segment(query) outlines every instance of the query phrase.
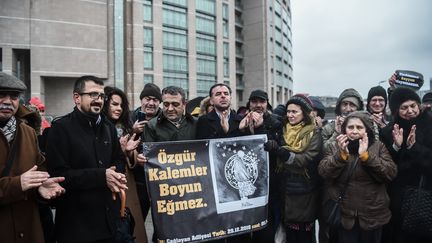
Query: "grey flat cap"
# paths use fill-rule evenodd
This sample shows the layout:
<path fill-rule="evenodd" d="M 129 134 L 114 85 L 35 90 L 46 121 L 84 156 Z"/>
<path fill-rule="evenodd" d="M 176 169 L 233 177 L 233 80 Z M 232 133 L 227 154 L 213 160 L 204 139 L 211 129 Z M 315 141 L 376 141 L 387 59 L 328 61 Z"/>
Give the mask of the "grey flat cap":
<path fill-rule="evenodd" d="M 27 88 L 25 84 L 20 80 L 14 76 L 6 74 L 7 73 L 1 72 L 0 73 L 0 91 L 9 91 L 22 92 L 26 90 Z"/>

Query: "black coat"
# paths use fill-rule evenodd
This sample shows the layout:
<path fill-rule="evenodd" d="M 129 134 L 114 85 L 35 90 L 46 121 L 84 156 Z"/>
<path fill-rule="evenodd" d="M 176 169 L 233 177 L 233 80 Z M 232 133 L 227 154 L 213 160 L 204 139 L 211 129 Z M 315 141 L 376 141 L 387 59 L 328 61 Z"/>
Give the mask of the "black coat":
<path fill-rule="evenodd" d="M 411 121 L 404 120 L 398 117 L 381 130 L 381 141 L 385 144 L 398 168 L 398 173 L 396 177 L 390 185 L 389 190 L 391 201 L 391 208 L 393 216 L 392 221 L 399 223 L 401 222 L 400 216 L 401 205 L 404 191 L 408 187 L 414 187 L 418 186 L 420 178 L 423 174 L 426 180 L 426 188 L 432 191 L 432 118 L 423 112 L 415 119 Z M 400 151 L 395 151 L 392 146 L 393 142 L 392 131 L 395 123 L 404 129 L 404 139 Z M 416 143 L 409 150 L 406 145 L 406 140 L 411 127 L 415 124 L 416 126 Z"/>
<path fill-rule="evenodd" d="M 114 219 L 119 211 L 119 200 L 113 201 L 111 192 L 107 186 L 105 173 L 106 169 L 115 165 L 118 169 L 123 157 L 114 126 L 102 117 L 101 121 L 97 124 L 76 108 L 73 112 L 56 121 L 53 125 L 48 136 L 47 147 L 48 170 L 51 176 L 65 176 L 65 181 L 61 184 L 67 192 L 56 201 L 55 231 L 57 242 L 85 242 L 111 238 Z"/>
<path fill-rule="evenodd" d="M 235 137 L 239 136 L 246 135 L 239 130 L 239 125 L 242 119 L 241 115 L 237 115 L 234 111 L 231 111 L 229 119 L 229 129 L 227 133 L 224 132 L 220 124 L 220 119 L 215 110 L 205 115 L 199 117 L 197 124 L 196 135 L 196 139 L 205 139 L 222 138 Z"/>

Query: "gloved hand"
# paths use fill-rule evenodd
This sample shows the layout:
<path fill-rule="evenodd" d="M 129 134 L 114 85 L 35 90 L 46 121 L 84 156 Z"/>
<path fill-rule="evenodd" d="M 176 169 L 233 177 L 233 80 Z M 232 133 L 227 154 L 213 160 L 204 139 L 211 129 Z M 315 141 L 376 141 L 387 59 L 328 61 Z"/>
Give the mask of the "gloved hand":
<path fill-rule="evenodd" d="M 264 145 L 264 150 L 269 152 L 273 152 L 278 150 L 279 149 L 279 145 L 278 145 L 277 141 L 273 140 L 268 140 Z"/>
<path fill-rule="evenodd" d="M 276 153 L 279 159 L 285 162 L 286 161 L 290 158 L 291 154 L 289 150 L 282 147 L 278 147 L 280 148 L 276 151 Z"/>

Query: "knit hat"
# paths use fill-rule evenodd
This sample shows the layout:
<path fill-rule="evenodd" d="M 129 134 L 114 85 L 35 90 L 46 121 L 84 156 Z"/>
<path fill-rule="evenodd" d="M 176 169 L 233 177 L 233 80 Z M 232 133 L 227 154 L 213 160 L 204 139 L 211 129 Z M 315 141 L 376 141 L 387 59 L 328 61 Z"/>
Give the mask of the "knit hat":
<path fill-rule="evenodd" d="M 338 99 L 335 110 L 335 114 L 337 115 L 341 115 L 341 111 L 340 107 L 342 102 L 344 101 L 348 101 L 352 103 L 357 106 L 358 109 L 356 110 L 363 110 L 363 100 L 360 94 L 356 90 L 352 88 L 348 88 L 348 89 L 343 90 Z"/>
<path fill-rule="evenodd" d="M 316 110 L 319 117 L 321 117 L 321 119 L 324 119 L 325 115 L 325 108 L 321 101 L 320 101 L 318 97 L 312 96 L 307 97 L 311 100 L 312 104 L 313 110 Z"/>
<path fill-rule="evenodd" d="M 147 83 L 144 87 L 140 95 L 140 99 L 141 101 L 144 97 L 151 96 L 152 96 L 159 100 L 161 103 L 162 101 L 162 97 L 160 89 L 158 86 L 152 83 Z"/>
<path fill-rule="evenodd" d="M 423 97 L 422 99 L 422 103 L 431 102 L 432 102 L 432 92 L 428 92 L 430 93 L 426 93 Z"/>
<path fill-rule="evenodd" d="M 20 92 L 24 92 L 27 88 L 25 84 L 20 80 L 14 76 L 7 74 L 3 72 L 0 72 L 0 91 L 7 91 Z"/>
<path fill-rule="evenodd" d="M 376 96 L 379 96 L 384 98 L 385 102 L 385 107 L 387 104 L 387 94 L 385 89 L 381 86 L 377 86 L 373 87 L 369 90 L 367 100 L 367 110 L 370 111 L 369 108 L 369 104 L 372 98 Z"/>
<path fill-rule="evenodd" d="M 272 110 L 272 107 L 270 103 L 269 102 L 268 96 L 267 92 L 257 89 L 259 90 L 256 90 L 252 91 L 249 97 L 249 101 L 246 107 L 249 109 L 249 103 L 251 99 L 255 98 L 259 98 L 267 101 L 267 108 L 268 110 Z"/>
<path fill-rule="evenodd" d="M 389 107 L 394 117 L 398 112 L 399 108 L 401 104 L 409 100 L 417 101 L 419 105 L 421 102 L 420 97 L 411 89 L 403 87 L 397 87 L 392 93 L 390 97 Z"/>
<path fill-rule="evenodd" d="M 296 94 L 289 99 L 286 105 L 286 108 L 288 108 L 288 105 L 291 104 L 295 104 L 301 106 L 303 110 L 309 113 L 313 110 L 313 106 L 311 101 L 309 98 L 302 94 Z"/>

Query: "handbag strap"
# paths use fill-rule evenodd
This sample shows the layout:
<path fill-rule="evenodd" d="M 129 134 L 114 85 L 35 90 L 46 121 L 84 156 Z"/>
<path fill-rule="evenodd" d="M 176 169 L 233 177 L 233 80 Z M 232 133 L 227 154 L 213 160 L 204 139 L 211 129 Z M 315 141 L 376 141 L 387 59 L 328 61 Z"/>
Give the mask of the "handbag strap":
<path fill-rule="evenodd" d="M 5 168 L 4 168 L 0 177 L 1 178 L 7 176 L 9 174 L 12 167 L 12 164 L 15 159 L 16 155 L 16 138 L 12 143 L 11 149 L 6 162 Z"/>
<path fill-rule="evenodd" d="M 350 180 L 358 163 L 358 158 L 357 158 L 354 163 L 354 165 L 350 167 L 347 178 L 346 179 L 343 187 L 337 199 L 338 202 L 342 201 L 342 200 L 344 196 Z"/>

